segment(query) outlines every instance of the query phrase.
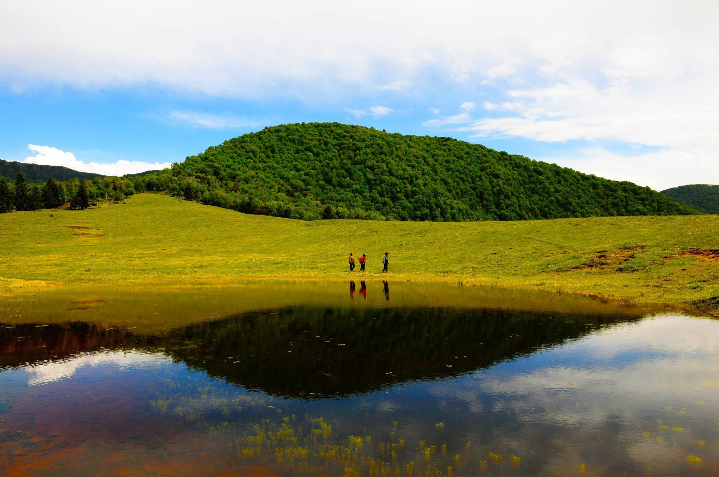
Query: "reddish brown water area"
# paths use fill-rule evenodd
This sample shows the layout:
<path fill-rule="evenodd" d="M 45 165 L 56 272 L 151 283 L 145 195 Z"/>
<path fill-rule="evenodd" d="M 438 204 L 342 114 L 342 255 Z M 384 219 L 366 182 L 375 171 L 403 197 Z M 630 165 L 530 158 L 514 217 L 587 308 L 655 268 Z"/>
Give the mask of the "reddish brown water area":
<path fill-rule="evenodd" d="M 197 426 L 191 426 L 172 416 L 154 414 L 128 384 L 116 383 L 113 387 L 99 386 L 95 383 L 75 380 L 58 382 L 32 387 L 26 395 L 15 401 L 0 423 L 0 476 L 149 475 L 229 476 L 238 475 L 269 475 L 260 470 L 241 470 L 232 457 L 232 439 L 217 433 L 210 437 Z M 134 380 L 133 386 L 143 385 Z"/>
<path fill-rule="evenodd" d="M 111 475 L 128 476 L 222 476 L 275 477 L 274 473 L 265 469 L 247 466 L 243 467 L 230 459 L 230 447 L 213 447 L 199 438 L 180 443 L 175 442 L 157 449 L 132 448 L 114 449 L 84 445 L 60 448 L 42 445 L 39 448 L 14 455 L 11 462 L 0 464 L 0 472 L 6 477 L 37 476 L 67 476 L 90 475 L 107 476 Z M 5 452 L 0 445 L 0 452 Z"/>

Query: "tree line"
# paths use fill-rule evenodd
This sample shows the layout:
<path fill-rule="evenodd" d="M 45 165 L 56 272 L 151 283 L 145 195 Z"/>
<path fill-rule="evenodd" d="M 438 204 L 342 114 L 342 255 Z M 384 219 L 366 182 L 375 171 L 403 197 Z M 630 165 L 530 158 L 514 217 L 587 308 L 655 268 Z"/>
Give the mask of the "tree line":
<path fill-rule="evenodd" d="M 8 182 L 4 177 L 0 177 L 0 214 L 15 211 L 32 211 L 47 208 L 66 207 L 72 209 L 84 209 L 102 202 L 121 202 L 127 197 L 135 193 L 135 183 L 129 179 L 114 177 L 96 177 L 91 180 L 80 180 L 76 178 L 61 182 L 49 177 L 43 184 L 28 183 L 23 173 L 18 171 L 14 182 Z"/>

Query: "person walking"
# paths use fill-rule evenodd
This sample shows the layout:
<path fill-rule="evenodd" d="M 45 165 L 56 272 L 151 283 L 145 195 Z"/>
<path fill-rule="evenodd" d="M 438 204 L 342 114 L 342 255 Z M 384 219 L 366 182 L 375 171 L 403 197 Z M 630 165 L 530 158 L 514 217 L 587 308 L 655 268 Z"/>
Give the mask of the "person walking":
<path fill-rule="evenodd" d="M 354 253 L 350 253 L 349 258 L 349 268 L 351 272 L 354 270 L 355 266 L 355 260 L 353 254 Z"/>
<path fill-rule="evenodd" d="M 387 252 L 386 251 L 382 260 L 383 266 L 383 273 L 388 271 L 389 258 L 388 257 L 389 253 Z"/>
<path fill-rule="evenodd" d="M 361 266 L 360 271 L 365 271 L 366 260 L 366 254 L 364 254 L 359 258 L 360 268 Z"/>

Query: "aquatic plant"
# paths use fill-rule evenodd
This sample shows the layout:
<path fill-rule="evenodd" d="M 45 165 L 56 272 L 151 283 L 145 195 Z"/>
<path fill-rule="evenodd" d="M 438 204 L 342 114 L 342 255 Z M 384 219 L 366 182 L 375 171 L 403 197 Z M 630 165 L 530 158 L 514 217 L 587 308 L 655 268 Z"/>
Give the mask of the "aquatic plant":
<path fill-rule="evenodd" d="M 350 436 L 349 435 L 349 440 L 350 446 L 354 446 L 354 448 L 359 452 L 363 451 L 362 450 L 363 444 L 364 441 L 362 437 Z"/>

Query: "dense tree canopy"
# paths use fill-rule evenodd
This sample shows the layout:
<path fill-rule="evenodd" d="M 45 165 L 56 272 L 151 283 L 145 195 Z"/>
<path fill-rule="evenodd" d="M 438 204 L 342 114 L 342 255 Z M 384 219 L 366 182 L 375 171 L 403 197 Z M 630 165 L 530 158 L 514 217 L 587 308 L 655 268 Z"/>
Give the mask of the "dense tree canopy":
<path fill-rule="evenodd" d="M 272 127 L 229 140 L 164 171 L 133 179 L 142 183 L 147 190 L 164 191 L 187 199 L 246 212 L 305 219 L 336 218 L 357 218 L 446 221 L 486 220 L 512 220 L 624 215 L 665 215 L 697 213 L 652 190 L 626 182 L 611 181 L 564 168 L 449 138 L 391 134 L 363 127 L 332 123 L 304 123 Z"/>
<path fill-rule="evenodd" d="M 698 184 L 696 185 L 686 185 L 673 188 L 662 191 L 662 193 L 676 201 L 702 212 L 710 214 L 719 214 L 719 185 L 714 185 Z"/>

